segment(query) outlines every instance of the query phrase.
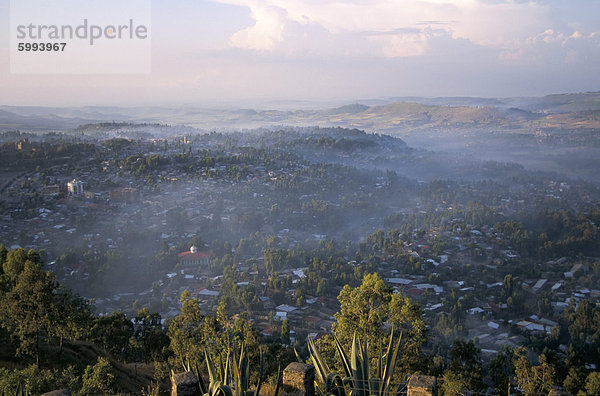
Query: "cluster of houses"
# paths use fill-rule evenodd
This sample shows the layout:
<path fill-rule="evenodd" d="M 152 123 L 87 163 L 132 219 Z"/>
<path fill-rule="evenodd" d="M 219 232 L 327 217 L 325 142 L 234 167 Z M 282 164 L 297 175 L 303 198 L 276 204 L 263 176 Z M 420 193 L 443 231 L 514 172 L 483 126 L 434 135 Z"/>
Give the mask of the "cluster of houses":
<path fill-rule="evenodd" d="M 125 224 L 134 224 L 141 230 L 156 232 L 159 236 L 157 243 L 163 241 L 170 247 L 196 236 L 198 222 L 214 217 L 214 205 L 228 182 L 208 177 L 188 184 L 188 171 L 171 168 L 157 171 L 155 180 L 166 188 L 154 192 L 141 180 L 130 177 L 114 157 L 99 164 L 78 167 L 75 179 L 67 164 L 18 176 L 2 193 L 3 209 L 0 215 L 0 241 L 7 242 L 13 248 L 18 246 L 47 249 L 52 256 L 72 246 L 85 246 L 93 251 L 103 249 L 122 250 Z M 542 276 L 536 279 L 517 279 L 528 300 L 536 300 L 542 295 L 549 300 L 551 309 L 543 312 L 527 312 L 510 316 L 506 303 L 496 298 L 503 286 L 501 279 L 483 283 L 480 275 L 483 270 L 494 271 L 519 256 L 503 237 L 489 227 L 463 229 L 455 227 L 451 232 L 433 228 L 422 236 L 414 235 L 404 247 L 404 254 L 424 263 L 422 274 L 410 273 L 384 259 L 379 272 L 394 288 L 422 304 L 425 315 L 435 323 L 435 317 L 443 313 L 452 294 L 465 301 L 461 308 L 467 318 L 466 337 L 477 339 L 484 351 L 495 351 L 508 344 L 518 345 L 522 336 L 514 330 L 550 333 L 563 309 L 583 299 L 600 301 L 600 291 L 583 285 L 580 281 L 590 269 L 583 263 L 563 258 L 545 263 Z M 220 296 L 221 276 L 209 277 L 202 269 L 211 261 L 211 252 L 193 245 L 188 251 L 178 253 L 176 267 L 164 273 L 156 273 L 152 288 L 97 298 L 94 303 L 100 313 L 132 309 L 135 302 L 151 304 L 167 318 L 179 313 L 179 296 L 186 289 L 199 298 L 203 313 L 212 312 Z M 295 289 L 287 290 L 285 297 L 290 304 L 276 304 L 265 292 L 268 280 L 262 272 L 253 271 L 241 263 L 236 268 L 239 288 L 254 286 L 263 310 L 252 314 L 256 328 L 264 336 L 274 335 L 283 320 L 288 319 L 295 335 L 308 334 L 316 336 L 329 332 L 339 306 L 334 294 L 327 297 L 306 296 L 301 306 L 292 306 Z M 266 191 L 280 178 L 298 169 L 269 170 L 263 165 L 247 165 L 248 172 L 255 177 Z M 317 241 L 327 239 L 319 232 L 298 233 L 285 224 L 267 224 L 265 230 L 295 243 L 307 236 Z M 85 281 L 89 276 L 85 263 L 81 262 L 58 273 L 61 281 Z M 232 222 L 235 212 L 242 212 L 256 202 L 233 202 L 224 197 L 225 208 L 219 215 L 224 222 Z M 501 199 L 499 204 L 506 213 L 521 209 L 531 197 L 524 194 Z M 181 208 L 187 221 L 180 230 L 168 230 L 166 214 L 173 207 Z M 569 185 L 563 182 L 550 182 L 539 194 L 549 199 L 569 192 Z M 306 268 L 288 268 L 280 273 L 296 281 L 304 277 Z M 445 250 L 434 255 L 431 245 L 436 237 L 448 242 Z M 212 172 L 227 172 L 223 164 L 198 170 L 203 177 Z M 379 176 L 374 189 L 384 189 L 384 178 Z M 257 190 L 250 197 L 259 201 L 261 191 Z M 450 268 L 453 278 L 440 278 Z M 441 205 L 434 210 L 451 210 Z"/>

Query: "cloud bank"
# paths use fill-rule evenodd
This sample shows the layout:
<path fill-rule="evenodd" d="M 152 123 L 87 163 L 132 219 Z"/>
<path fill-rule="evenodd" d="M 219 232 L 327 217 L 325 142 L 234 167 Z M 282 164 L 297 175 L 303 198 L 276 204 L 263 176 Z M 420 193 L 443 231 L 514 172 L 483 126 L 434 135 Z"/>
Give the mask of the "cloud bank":
<path fill-rule="evenodd" d="M 289 54 L 312 52 L 345 54 L 350 55 L 365 54 L 390 58 L 432 55 L 432 40 L 445 36 L 455 41 L 466 40 L 470 45 L 497 51 L 499 60 L 514 60 L 518 58 L 539 58 L 538 46 L 555 45 L 554 51 L 560 50 L 565 60 L 573 57 L 575 52 L 586 49 L 584 43 L 596 49 L 600 43 L 600 29 L 593 31 L 599 26 L 581 26 L 584 30 L 577 30 L 573 21 L 557 19 L 556 9 L 550 1 L 480 0 L 431 0 L 425 1 L 383 0 L 214 0 L 222 3 L 247 7 L 254 23 L 236 32 L 230 39 L 231 46 L 242 49 L 264 51 L 278 51 Z M 322 43 L 334 44 L 321 49 Z"/>

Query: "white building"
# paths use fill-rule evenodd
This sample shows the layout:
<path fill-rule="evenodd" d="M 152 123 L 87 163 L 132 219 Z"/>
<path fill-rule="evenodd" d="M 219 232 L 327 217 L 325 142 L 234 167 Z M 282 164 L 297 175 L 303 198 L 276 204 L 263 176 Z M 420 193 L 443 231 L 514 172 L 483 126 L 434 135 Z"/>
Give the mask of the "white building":
<path fill-rule="evenodd" d="M 67 183 L 67 188 L 69 195 L 80 195 L 84 194 L 84 182 L 79 180 L 73 179 L 73 180 Z"/>

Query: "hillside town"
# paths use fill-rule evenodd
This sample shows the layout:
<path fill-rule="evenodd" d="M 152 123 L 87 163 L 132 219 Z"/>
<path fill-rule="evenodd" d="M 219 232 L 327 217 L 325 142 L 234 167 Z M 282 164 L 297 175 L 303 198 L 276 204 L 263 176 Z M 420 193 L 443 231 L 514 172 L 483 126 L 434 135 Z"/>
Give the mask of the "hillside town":
<path fill-rule="evenodd" d="M 201 313 L 211 314 L 225 294 L 223 288 L 234 284 L 236 292 L 246 294 L 245 309 L 260 335 L 267 338 L 279 334 L 283 320 L 289 320 L 291 341 L 330 334 L 343 284 L 314 269 L 314 257 L 338 263 L 349 273 L 348 281 L 357 283 L 365 272 L 376 270 L 394 291 L 404 294 L 422 306 L 433 344 L 459 337 L 475 341 L 487 359 L 506 346 L 520 346 L 533 334 L 552 335 L 564 310 L 584 299 L 596 304 L 600 296 L 597 284 L 598 261 L 592 257 L 566 255 L 533 262 L 523 269 L 520 250 L 511 236 L 487 220 L 516 217 L 538 202 L 555 202 L 575 209 L 590 204 L 593 192 L 580 182 L 540 177 L 503 191 L 501 181 L 491 186 L 475 182 L 416 182 L 376 170 L 334 174 L 332 168 L 319 175 L 324 164 L 312 164 L 286 151 L 255 152 L 234 144 L 223 150 L 222 141 L 228 137 L 211 134 L 169 139 L 132 141 L 118 138 L 94 144 L 94 152 L 64 159 L 48 166 L 6 177 L 2 190 L 2 224 L 0 238 L 9 248 L 41 249 L 47 255 L 47 267 L 64 283 L 92 300 L 97 313 L 104 316 L 119 311 L 132 315 L 143 306 L 160 313 L 164 322 L 180 313 L 180 297 L 185 290 L 199 299 Z M 46 143 L 22 139 L 15 144 L 17 151 L 34 153 Z M 297 259 L 272 263 L 273 251 L 302 252 Z M 307 286 L 309 277 L 324 277 L 321 289 Z M 190 171 L 190 158 L 199 158 L 204 165 Z M 347 199 L 359 202 L 366 197 L 365 207 L 357 210 Z M 439 221 L 414 222 L 433 213 Z M 358 217 L 356 223 L 340 221 L 339 216 Z M 342 163 L 353 151 L 338 152 Z M 472 204 L 480 199 L 487 214 Z M 396 226 L 405 223 L 415 224 L 414 228 Z M 305 188 L 317 183 L 322 189 Z"/>

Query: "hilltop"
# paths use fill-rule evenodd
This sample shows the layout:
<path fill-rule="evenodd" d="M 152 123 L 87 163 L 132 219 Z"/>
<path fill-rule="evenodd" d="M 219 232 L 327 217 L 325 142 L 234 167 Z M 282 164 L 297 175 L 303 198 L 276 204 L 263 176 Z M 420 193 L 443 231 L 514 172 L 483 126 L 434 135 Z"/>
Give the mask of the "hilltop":
<path fill-rule="evenodd" d="M 558 94 L 537 98 L 434 98 L 398 97 L 382 100 L 368 100 L 352 102 L 333 108 L 296 109 L 228 108 L 189 106 L 118 107 L 96 106 L 65 108 L 39 107 L 0 106 L 0 131 L 12 129 L 71 128 L 81 124 L 111 121 L 125 121 L 141 123 L 167 123 L 173 125 L 186 125 L 204 129 L 241 128 L 280 125 L 344 126 L 365 129 L 391 130 L 398 127 L 407 128 L 486 126 L 496 126 L 512 129 L 520 127 L 525 128 L 532 126 L 522 122 L 535 120 L 539 121 L 539 127 L 556 126 L 553 115 L 562 113 L 564 122 L 560 126 L 575 128 L 596 128 L 600 109 L 600 92 Z M 592 118 L 596 123 L 581 123 L 581 118 Z M 564 115 L 572 113 L 572 119 Z M 575 124 L 569 120 L 579 120 Z"/>

